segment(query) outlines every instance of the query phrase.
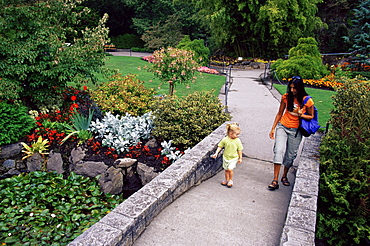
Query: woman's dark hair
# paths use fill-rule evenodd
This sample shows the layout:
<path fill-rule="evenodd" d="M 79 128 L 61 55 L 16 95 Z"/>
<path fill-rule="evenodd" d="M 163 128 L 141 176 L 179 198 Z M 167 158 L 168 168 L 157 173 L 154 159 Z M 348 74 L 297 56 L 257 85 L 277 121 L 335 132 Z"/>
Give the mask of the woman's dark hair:
<path fill-rule="evenodd" d="M 287 103 L 288 103 L 287 107 L 288 111 L 293 111 L 294 109 L 294 96 L 292 93 L 290 88 L 291 84 L 294 84 L 294 87 L 297 92 L 297 99 L 300 105 L 302 104 L 304 96 L 306 96 L 308 95 L 306 91 L 305 90 L 303 80 L 301 77 L 297 76 L 293 76 L 289 81 L 287 89 L 288 97 Z"/>

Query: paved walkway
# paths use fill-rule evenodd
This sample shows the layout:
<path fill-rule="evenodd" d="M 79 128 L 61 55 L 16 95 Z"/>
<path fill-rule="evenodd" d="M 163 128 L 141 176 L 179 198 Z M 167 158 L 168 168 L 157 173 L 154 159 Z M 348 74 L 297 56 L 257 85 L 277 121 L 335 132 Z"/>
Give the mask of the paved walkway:
<path fill-rule="evenodd" d="M 185 193 L 162 211 L 151 223 L 134 245 L 139 246 L 169 246 L 194 245 L 198 246 L 237 245 L 270 246 L 279 245 L 280 238 L 286 215 L 293 186 L 287 187 L 281 185 L 280 189 L 273 191 L 267 190 L 267 185 L 272 181 L 273 167 L 271 161 L 273 157 L 272 149 L 274 141 L 269 139 L 268 135 L 276 113 L 278 109 L 280 96 L 272 92 L 260 82 L 259 76 L 264 70 L 232 70 L 233 83 L 228 98 L 229 111 L 233 117 L 232 121 L 239 122 L 242 130 L 240 137 L 244 146 L 243 156 L 243 163 L 237 166 L 234 173 L 234 187 L 230 189 L 220 185 L 224 177 L 223 171 Z M 294 184 L 294 173 L 289 173 L 287 178 Z M 220 99 L 224 102 L 224 95 L 220 94 Z"/>

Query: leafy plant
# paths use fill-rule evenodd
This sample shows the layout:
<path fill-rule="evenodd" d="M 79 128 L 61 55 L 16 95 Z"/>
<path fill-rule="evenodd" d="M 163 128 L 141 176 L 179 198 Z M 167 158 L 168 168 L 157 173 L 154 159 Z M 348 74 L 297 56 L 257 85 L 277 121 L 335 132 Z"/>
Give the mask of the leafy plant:
<path fill-rule="evenodd" d="M 191 41 L 190 37 L 186 34 L 184 37 L 176 47 L 177 48 L 179 49 L 190 50 L 194 52 L 194 60 L 198 61 L 199 64 L 203 66 L 207 66 L 209 62 L 210 51 L 209 48 L 204 45 L 204 40 L 202 39 L 195 39 Z"/>
<path fill-rule="evenodd" d="M 16 89 L 15 93 L 5 93 L 6 99 L 23 98 L 31 103 L 50 104 L 55 97 L 48 92 L 56 88 L 63 88 L 70 82 L 80 83 L 97 82 L 96 73 L 103 71 L 102 66 L 104 65 L 105 55 L 103 51 L 103 46 L 108 40 L 108 30 L 105 26 L 107 15 L 101 18 L 98 24 L 92 25 L 81 30 L 76 30 L 87 10 L 77 7 L 78 3 L 56 0 L 58 1 L 32 1 L 27 4 L 23 2 L 5 1 L 2 6 L 8 6 L 0 9 L 4 24 L 0 30 L 0 51 L 2 58 L 0 62 L 0 77 L 10 83 L 10 88 Z M 13 48 L 17 47 L 16 53 Z"/>
<path fill-rule="evenodd" d="M 84 116 L 79 113 L 76 110 L 71 118 L 72 126 L 71 126 L 67 124 L 64 126 L 68 129 L 69 133 L 62 141 L 62 144 L 67 140 L 73 135 L 77 135 L 80 140 L 79 139 L 79 144 L 91 138 L 92 138 L 92 133 L 88 130 L 93 116 L 93 111 L 89 110 L 89 116 L 87 117 Z"/>
<path fill-rule="evenodd" d="M 152 66 L 148 67 L 148 71 L 152 72 L 163 81 L 169 84 L 169 95 L 172 96 L 174 92 L 175 85 L 180 84 L 194 82 L 196 78 L 194 76 L 199 66 L 199 65 L 194 59 L 194 54 L 192 51 L 182 50 L 169 47 L 171 48 L 156 50 L 153 54 L 153 58 L 151 62 Z"/>
<path fill-rule="evenodd" d="M 196 92 L 183 98 L 179 98 L 175 96 L 168 98 L 158 99 L 156 103 L 153 107 L 154 123 L 154 129 L 152 133 L 155 137 L 160 137 L 167 141 L 172 140 L 176 146 L 187 148 L 192 147 L 208 135 L 225 121 L 230 120 L 230 116 L 223 111 L 223 107 L 219 99 L 210 92 Z"/>
<path fill-rule="evenodd" d="M 172 140 L 168 141 L 163 141 L 161 144 L 162 147 L 161 154 L 162 155 L 166 156 L 169 160 L 173 162 L 180 158 L 185 153 L 183 152 L 182 152 L 177 148 L 173 146 L 171 146 L 172 144 Z"/>
<path fill-rule="evenodd" d="M 115 117 L 112 113 L 108 112 L 101 120 L 97 119 L 97 120 L 91 122 L 90 130 L 96 134 L 97 134 L 99 138 L 102 138 L 102 142 L 103 146 L 114 148 L 118 153 L 121 153 L 129 150 L 129 147 L 137 145 L 140 141 L 140 139 L 148 139 L 151 135 L 151 133 L 153 126 L 152 112 L 145 113 L 144 115 L 135 117 L 128 114 L 124 116 L 116 115 Z"/>
<path fill-rule="evenodd" d="M 38 153 L 42 156 L 49 153 L 46 152 L 49 146 L 49 141 L 46 139 L 43 140 L 41 136 L 40 136 L 37 141 L 32 143 L 33 144 L 29 146 L 23 142 L 21 142 L 22 146 L 26 149 L 21 151 L 27 155 L 22 158 L 23 159 L 25 159 L 30 157 L 36 153 Z"/>
<path fill-rule="evenodd" d="M 314 38 L 310 37 L 311 38 L 299 38 L 297 46 L 290 49 L 289 54 L 289 58 L 286 60 L 279 59 L 274 63 L 272 65 L 272 69 L 275 70 L 279 78 L 289 78 L 293 76 L 300 76 L 305 79 L 318 79 L 323 77 L 329 73 L 328 69 L 322 64 L 322 60 L 321 55 L 319 51 L 317 42 Z"/>
<path fill-rule="evenodd" d="M 370 81 L 362 81 L 358 79 L 342 79 L 343 86 L 337 89 L 337 93 L 333 98 L 334 109 L 331 115 L 331 120 L 332 126 L 330 130 L 323 139 L 320 148 L 320 181 L 317 220 L 317 237 L 325 240 L 331 245 L 355 245 L 363 244 L 370 239 L 370 224 L 368 219 L 370 215 L 370 185 L 369 181 L 370 171 L 370 113 L 369 109 L 370 105 Z"/>
<path fill-rule="evenodd" d="M 103 83 L 102 85 L 91 91 L 91 96 L 101 108 L 103 110 L 107 112 L 111 112 L 114 114 L 119 114 L 123 115 L 127 113 L 136 116 L 141 115 L 149 111 L 148 107 L 149 108 L 152 103 L 152 99 L 154 94 L 154 90 L 144 86 L 142 81 L 138 80 L 136 75 L 130 74 L 123 77 L 119 75 L 113 76 L 111 81 Z"/>
<path fill-rule="evenodd" d="M 77 175 L 72 172 L 68 178 L 64 179 L 62 174 L 35 171 L 28 174 L 24 173 L 14 177 L 2 180 L 0 183 L 0 224 L 0 242 L 9 245 L 66 245 L 77 237 L 85 230 L 94 224 L 123 200 L 120 196 L 104 195 L 100 190 L 99 184 L 96 179 L 92 179 Z"/>
<path fill-rule="evenodd" d="M 0 138 L 0 145 L 10 144 L 18 141 L 29 133 L 32 129 L 36 127 L 35 120 L 30 117 L 27 112 L 27 108 L 20 105 L 13 104 L 9 104 L 5 102 L 0 102 L 0 127 L 1 131 Z"/>

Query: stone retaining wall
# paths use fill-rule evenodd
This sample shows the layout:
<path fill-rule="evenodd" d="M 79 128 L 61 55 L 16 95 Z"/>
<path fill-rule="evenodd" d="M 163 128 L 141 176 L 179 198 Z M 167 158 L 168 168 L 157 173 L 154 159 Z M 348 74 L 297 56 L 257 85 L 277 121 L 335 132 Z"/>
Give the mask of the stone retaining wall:
<path fill-rule="evenodd" d="M 319 187 L 319 148 L 321 141 L 322 134 L 317 133 L 307 138 L 306 138 L 304 142 L 296 175 L 295 182 L 289 206 L 287 215 L 280 242 L 280 246 L 293 246 L 298 245 L 311 246 L 315 245 L 316 213 L 317 213 L 317 202 Z"/>
<path fill-rule="evenodd" d="M 69 246 L 84 246 L 105 245 L 109 246 L 122 245 L 132 245 L 153 219 L 157 215 L 168 205 L 185 192 L 195 185 L 213 176 L 222 169 L 222 158 L 213 159 L 209 156 L 214 153 L 220 140 L 225 136 L 226 123 L 218 128 L 150 182 L 119 205 L 114 210 L 108 214 L 69 244 Z"/>

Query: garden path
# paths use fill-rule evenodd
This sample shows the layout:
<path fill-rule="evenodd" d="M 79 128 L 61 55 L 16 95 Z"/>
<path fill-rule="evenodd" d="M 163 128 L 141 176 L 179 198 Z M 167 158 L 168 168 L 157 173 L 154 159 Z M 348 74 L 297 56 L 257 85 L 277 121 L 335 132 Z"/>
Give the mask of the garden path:
<path fill-rule="evenodd" d="M 244 146 L 243 155 L 243 163 L 236 167 L 234 177 L 234 187 L 230 189 L 220 185 L 224 175 L 223 171 L 186 192 L 167 207 L 156 217 L 137 240 L 134 245 L 139 246 L 151 246 L 155 245 L 168 246 L 195 245 L 199 246 L 212 245 L 266 245 L 270 246 L 279 245 L 293 186 L 286 187 L 281 185 L 279 190 L 271 191 L 266 188 L 272 180 L 273 170 L 272 160 L 273 156 L 272 150 L 274 141 L 269 139 L 268 135 L 276 113 L 278 109 L 280 96 L 276 91 L 272 91 L 260 82 L 259 75 L 265 71 L 258 69 L 250 70 L 232 70 L 233 83 L 228 96 L 228 110 L 233 117 L 232 121 L 239 122 L 242 132 L 240 136 Z M 287 176 L 293 185 L 295 180 L 294 168 Z M 221 102 L 225 100 L 222 89 L 220 95 Z"/>

